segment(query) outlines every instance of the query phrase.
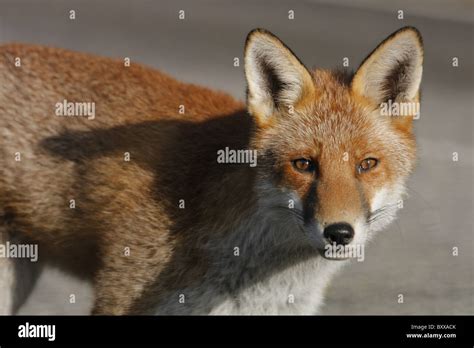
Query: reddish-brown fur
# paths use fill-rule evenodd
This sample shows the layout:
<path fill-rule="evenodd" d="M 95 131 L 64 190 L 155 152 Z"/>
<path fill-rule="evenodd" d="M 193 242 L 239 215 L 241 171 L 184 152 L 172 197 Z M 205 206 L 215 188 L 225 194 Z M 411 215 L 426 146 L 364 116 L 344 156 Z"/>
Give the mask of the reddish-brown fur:
<path fill-rule="evenodd" d="M 316 177 L 295 171 L 290 161 L 303 156 L 315 159 L 318 163 L 316 197 L 326 203 L 313 208 L 311 201 L 306 202 L 320 221 L 326 224 L 359 214 L 373 197 L 375 189 L 408 175 L 413 166 L 415 147 L 410 120 L 376 120 L 373 111 L 378 105 L 357 93 L 335 73 L 317 70 L 312 73 L 314 86 L 296 106 L 296 113 L 288 118 L 283 114 L 268 123 L 250 118 L 242 103 L 225 94 L 189 84 L 181 83 L 155 70 L 134 63 L 128 68 L 120 61 L 52 48 L 29 45 L 10 44 L 0 47 L 0 213 L 3 217 L 0 231 L 40 245 L 40 259 L 86 278 L 93 279 L 97 297 L 94 308 L 96 314 L 149 313 L 154 303 L 176 290 L 199 281 L 207 268 L 208 256 L 202 246 L 224 230 L 212 226 L 238 226 L 236 218 L 252 208 L 255 202 L 255 171 L 246 166 L 216 164 L 216 151 L 225 148 L 256 148 L 271 155 L 262 157 L 261 167 L 268 166 L 277 185 L 295 190 L 304 201 L 312 199 Z M 54 104 L 63 100 L 96 102 L 96 117 L 93 121 L 83 117 L 59 117 L 54 114 Z M 355 180 L 357 164 L 366 157 L 378 157 L 383 165 Z M 388 126 L 399 141 L 395 149 L 378 130 Z M 77 201 L 75 210 L 68 207 L 71 199 Z M 21 57 L 21 67 L 15 67 L 15 57 Z M 124 152 L 130 152 L 131 161 L 124 161 Z M 185 114 L 179 114 L 179 105 L 185 105 Z M 21 161 L 15 161 L 15 152 L 21 152 Z M 343 161 L 344 152 L 350 153 L 349 161 Z M 404 157 L 397 156 L 396 151 L 404 151 Z M 180 200 L 184 200 L 185 209 L 180 209 Z M 130 256 L 125 256 L 125 248 L 130 248 Z"/>

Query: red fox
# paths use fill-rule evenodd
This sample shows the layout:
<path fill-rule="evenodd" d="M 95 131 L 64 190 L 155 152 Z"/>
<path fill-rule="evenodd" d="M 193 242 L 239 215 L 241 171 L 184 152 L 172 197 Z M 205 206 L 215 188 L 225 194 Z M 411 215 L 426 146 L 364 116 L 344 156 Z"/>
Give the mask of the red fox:
<path fill-rule="evenodd" d="M 92 315 L 167 314 L 318 314 L 325 290 L 332 276 L 351 257 L 327 253 L 333 247 L 341 247 L 344 252 L 355 246 L 362 246 L 378 231 L 394 219 L 404 193 L 405 182 L 415 166 L 416 150 L 412 121 L 416 114 L 386 116 L 380 111 L 385 104 L 418 103 L 423 61 L 422 39 L 417 29 L 405 26 L 379 44 L 354 73 L 307 69 L 283 42 L 265 29 L 252 30 L 247 37 L 244 54 L 247 95 L 246 105 L 223 93 L 178 81 L 158 71 L 137 64 L 58 49 L 32 45 L 8 44 L 0 48 L 0 314 L 13 314 L 26 299 L 43 267 L 47 264 L 93 282 L 95 296 Z M 21 246 L 26 256 L 29 246 L 38 246 L 38 262 L 18 254 Z"/>

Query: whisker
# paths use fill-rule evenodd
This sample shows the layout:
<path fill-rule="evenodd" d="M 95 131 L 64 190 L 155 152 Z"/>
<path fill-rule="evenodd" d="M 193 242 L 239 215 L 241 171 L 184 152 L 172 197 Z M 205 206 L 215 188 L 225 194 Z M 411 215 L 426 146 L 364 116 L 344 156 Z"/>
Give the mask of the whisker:
<path fill-rule="evenodd" d="M 389 217 L 393 217 L 398 209 L 397 210 L 398 204 L 398 202 L 394 203 L 390 203 L 378 209 L 377 209 L 371 213 L 367 220 L 367 223 L 371 224 L 382 219 Z"/>

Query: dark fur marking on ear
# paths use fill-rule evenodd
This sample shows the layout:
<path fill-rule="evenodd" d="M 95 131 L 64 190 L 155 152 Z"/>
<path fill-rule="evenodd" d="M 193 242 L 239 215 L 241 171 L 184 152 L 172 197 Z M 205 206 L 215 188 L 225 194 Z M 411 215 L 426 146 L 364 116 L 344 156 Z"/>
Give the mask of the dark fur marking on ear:
<path fill-rule="evenodd" d="M 273 67 L 264 60 L 259 60 L 258 64 L 263 73 L 266 79 L 266 87 L 270 94 L 273 101 L 274 105 L 278 107 L 279 101 L 280 92 L 284 89 L 290 87 L 279 78 L 276 72 L 274 67 Z"/>
<path fill-rule="evenodd" d="M 383 102 L 387 102 L 389 100 L 396 101 L 396 98 L 406 90 L 408 82 L 407 79 L 407 72 L 409 69 L 411 64 L 409 59 L 407 59 L 398 62 L 396 66 L 392 69 L 386 77 L 382 89 L 386 92 Z"/>

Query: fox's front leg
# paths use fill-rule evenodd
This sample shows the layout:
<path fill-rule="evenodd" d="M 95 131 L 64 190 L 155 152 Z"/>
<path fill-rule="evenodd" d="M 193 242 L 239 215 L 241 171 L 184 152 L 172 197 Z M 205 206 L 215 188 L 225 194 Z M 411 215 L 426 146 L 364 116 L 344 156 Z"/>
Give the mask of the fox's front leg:
<path fill-rule="evenodd" d="M 11 315 L 16 313 L 29 296 L 42 270 L 42 263 L 38 260 L 33 262 L 29 259 L 21 258 L 0 257 L 0 315 Z M 29 243 L 25 240 L 19 237 L 15 237 L 7 231 L 6 223 L 0 216 L 0 245 Z"/>
<path fill-rule="evenodd" d="M 94 281 L 95 294 L 96 296 L 92 314 L 99 315 L 116 315 L 149 314 L 152 309 L 155 299 L 150 296 L 151 289 L 171 256 L 170 247 L 158 239 L 138 235 L 129 230 L 125 235 L 134 240 L 122 241 L 118 240 L 102 249 L 101 266 L 97 272 Z"/>

